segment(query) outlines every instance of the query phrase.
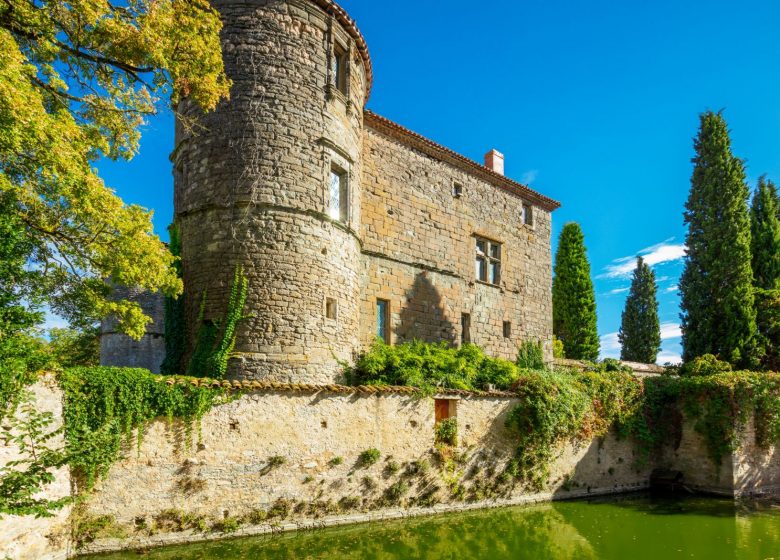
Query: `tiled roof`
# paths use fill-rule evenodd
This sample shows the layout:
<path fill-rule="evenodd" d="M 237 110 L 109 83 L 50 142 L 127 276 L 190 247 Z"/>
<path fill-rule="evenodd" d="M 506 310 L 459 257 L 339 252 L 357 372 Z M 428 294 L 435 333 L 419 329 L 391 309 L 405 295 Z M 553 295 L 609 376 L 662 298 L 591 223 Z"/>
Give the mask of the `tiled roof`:
<path fill-rule="evenodd" d="M 529 187 L 497 173 L 482 165 L 394 122 L 367 109 L 364 112 L 364 122 L 366 126 L 393 138 L 436 159 L 450 164 L 470 174 L 478 177 L 498 187 L 540 207 L 548 211 L 553 211 L 560 207 L 560 203 L 533 190 Z"/>
<path fill-rule="evenodd" d="M 278 391 L 287 392 L 312 393 L 369 394 L 405 394 L 410 395 L 423 394 L 419 388 L 407 386 L 348 386 L 336 384 L 323 385 L 299 383 L 287 383 L 263 381 L 233 380 L 219 380 L 206 378 L 157 376 L 158 381 L 171 385 L 177 384 L 229 389 L 230 390 L 262 392 Z M 516 397 L 516 393 L 505 391 L 471 391 L 443 388 L 436 391 L 436 395 L 449 396 L 493 397 L 512 398 Z"/>
<path fill-rule="evenodd" d="M 372 63 L 366 42 L 355 21 L 350 17 L 346 11 L 333 0 L 313 0 L 316 4 L 329 14 L 333 15 L 355 41 L 358 51 L 363 61 L 366 72 L 366 85 L 365 102 L 369 99 L 373 81 Z"/>

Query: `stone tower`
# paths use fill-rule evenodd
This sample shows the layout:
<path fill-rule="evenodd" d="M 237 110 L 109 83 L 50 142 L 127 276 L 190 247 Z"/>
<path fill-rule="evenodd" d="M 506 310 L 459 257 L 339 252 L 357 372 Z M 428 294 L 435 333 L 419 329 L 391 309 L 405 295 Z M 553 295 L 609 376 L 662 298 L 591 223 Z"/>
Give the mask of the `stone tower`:
<path fill-rule="evenodd" d="M 205 116 L 187 102 L 180 105 L 174 153 L 175 215 L 181 228 L 186 307 L 193 341 L 200 301 L 205 292 L 205 321 L 219 320 L 224 314 L 234 267 L 241 263 L 250 282 L 246 310 L 250 316 L 240 324 L 229 377 L 332 383 L 339 369 L 338 360 L 347 360 L 359 345 L 361 162 L 363 135 L 363 107 L 371 86 L 371 65 L 365 41 L 348 15 L 331 0 L 212 0 L 223 19 L 222 45 L 226 72 L 233 81 L 230 100 Z"/>

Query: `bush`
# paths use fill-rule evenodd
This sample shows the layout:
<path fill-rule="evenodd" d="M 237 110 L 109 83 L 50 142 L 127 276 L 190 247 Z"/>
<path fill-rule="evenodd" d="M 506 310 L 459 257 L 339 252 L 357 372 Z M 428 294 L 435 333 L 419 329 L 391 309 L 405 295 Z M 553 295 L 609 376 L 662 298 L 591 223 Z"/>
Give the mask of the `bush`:
<path fill-rule="evenodd" d="M 381 453 L 378 449 L 374 448 L 369 448 L 361 453 L 358 458 L 358 466 L 361 467 L 366 468 L 374 464 L 380 459 Z"/>
<path fill-rule="evenodd" d="M 555 336 L 553 338 L 553 357 L 556 359 L 561 359 L 565 358 L 565 354 L 563 342 Z"/>
<path fill-rule="evenodd" d="M 466 390 L 485 390 L 489 384 L 501 389 L 506 389 L 519 378 L 519 369 L 512 362 L 487 356 L 479 347 L 471 344 L 465 344 L 458 348 L 451 347 L 446 343 L 429 343 L 414 341 L 392 347 L 378 340 L 369 350 L 360 356 L 354 366 L 346 369 L 345 373 L 350 383 L 356 385 L 387 385 L 419 387 L 428 393 L 433 393 L 438 388 L 452 388 Z"/>
<path fill-rule="evenodd" d="M 524 341 L 518 349 L 518 353 L 516 362 L 518 367 L 523 369 L 540 370 L 544 370 L 545 368 L 543 349 L 541 342 Z"/>
<path fill-rule="evenodd" d="M 453 446 L 457 445 L 458 427 L 456 418 L 447 418 L 437 423 L 435 427 L 435 439 L 437 443 L 449 445 Z"/>
<path fill-rule="evenodd" d="M 715 375 L 732 371 L 732 367 L 730 363 L 716 359 L 718 358 L 711 354 L 706 354 L 684 364 L 680 370 L 680 374 L 684 376 L 706 376 Z"/>

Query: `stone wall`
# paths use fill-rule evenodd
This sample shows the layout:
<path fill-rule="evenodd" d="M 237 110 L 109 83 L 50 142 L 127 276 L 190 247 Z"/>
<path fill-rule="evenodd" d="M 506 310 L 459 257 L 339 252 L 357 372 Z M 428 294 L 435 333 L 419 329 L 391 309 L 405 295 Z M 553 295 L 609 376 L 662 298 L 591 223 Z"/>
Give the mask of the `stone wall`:
<path fill-rule="evenodd" d="M 397 342 L 418 339 L 459 343 L 461 339 L 461 314 L 470 314 L 470 340 L 494 356 L 515 359 L 519 342 L 526 340 L 543 341 L 547 359 L 552 360 L 551 251 L 551 213 L 534 206 L 532 227 L 523 223 L 522 208 L 528 201 L 480 178 L 414 149 L 402 142 L 372 128 L 371 120 L 364 136 L 363 163 L 363 218 L 362 229 L 364 282 L 361 318 L 361 338 L 365 346 L 376 337 L 376 299 L 385 299 L 391 304 L 390 341 Z M 480 282 L 475 277 L 476 235 L 501 243 L 501 275 L 498 286 Z M 460 196 L 452 194 L 455 183 L 463 187 Z M 504 322 L 510 322 L 510 336 L 504 337 Z"/>
<path fill-rule="evenodd" d="M 631 443 L 611 437 L 563 448 L 551 468 L 550 485 L 537 493 L 528 493 L 502 474 L 515 449 L 511 433 L 504 426 L 504 418 L 515 402 L 510 397 L 451 396 L 460 431 L 459 446 L 442 454 L 434 449 L 434 399 L 391 393 L 373 395 L 329 393 L 325 390 L 316 393 L 280 392 L 255 392 L 213 409 L 201 422 L 202 439 L 188 445 L 181 426 L 156 421 L 145 433 L 140 450 L 130 450 L 126 458 L 113 466 L 107 479 L 101 482 L 86 503 L 86 515 L 112 515 L 128 539 L 104 539 L 88 546 L 85 550 L 101 550 L 126 546 L 142 546 L 219 537 L 219 532 L 184 532 L 152 531 L 162 512 L 173 509 L 190 516 L 203 516 L 207 526 L 224 519 L 247 518 L 257 511 L 267 512 L 279 504 L 288 504 L 291 514 L 252 526 L 245 523 L 236 534 L 251 534 L 267 531 L 383 518 L 401 513 L 423 513 L 635 490 L 648 486 L 649 469 L 635 470 Z M 371 447 L 382 453 L 377 464 L 364 466 L 359 455 Z"/>
<path fill-rule="evenodd" d="M 72 509 L 68 506 L 55 513 L 53 517 L 39 518 L 32 516 L 16 516 L 0 515 L 0 558 L 9 558 L 13 560 L 53 560 L 67 558 L 69 551 L 69 529 L 68 518 Z M 62 395 L 53 378 L 49 376 L 42 379 L 30 388 L 33 395 L 33 403 L 39 411 L 51 413 L 54 421 L 49 428 L 52 432 L 62 426 Z M 43 489 L 42 499 L 56 500 L 69 495 L 71 491 L 69 470 L 65 468 L 54 470 L 55 481 Z M 0 465 L 4 466 L 13 461 L 26 459 L 19 452 L 18 448 L 3 444 L 0 447 Z M 47 443 L 53 446 L 63 444 L 60 436 Z"/>

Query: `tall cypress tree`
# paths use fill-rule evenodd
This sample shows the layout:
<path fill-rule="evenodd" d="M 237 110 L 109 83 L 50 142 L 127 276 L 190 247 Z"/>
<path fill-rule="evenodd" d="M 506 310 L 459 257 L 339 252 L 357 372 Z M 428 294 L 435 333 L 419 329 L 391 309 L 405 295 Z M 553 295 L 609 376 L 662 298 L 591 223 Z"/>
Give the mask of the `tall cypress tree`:
<path fill-rule="evenodd" d="M 780 288 L 780 208 L 778 208 L 778 195 L 776 187 L 773 182 L 762 176 L 759 180 L 757 189 L 752 200 L 751 213 L 751 241 L 752 267 L 754 284 L 757 288 L 769 290 Z"/>
<path fill-rule="evenodd" d="M 590 266 L 587 258 L 583 234 L 579 225 L 575 223 L 567 223 L 560 234 L 558 248 L 556 253 L 552 291 L 553 297 L 553 328 L 555 336 L 563 342 L 565 357 L 572 359 L 597 360 L 599 352 L 595 295 L 590 273 Z"/>
<path fill-rule="evenodd" d="M 687 227 L 685 268 L 680 281 L 683 354 L 684 361 L 709 353 L 740 366 L 753 366 L 755 360 L 756 316 L 752 286 L 750 219 L 748 209 L 749 190 L 746 182 L 743 162 L 732 154 L 727 124 L 721 113 L 708 111 L 700 115 L 700 129 L 694 141 L 695 153 L 691 187 L 684 218 Z"/>
<path fill-rule="evenodd" d="M 637 260 L 637 266 L 634 272 L 630 290 L 622 316 L 621 326 L 618 335 L 621 346 L 621 359 L 631 361 L 643 363 L 655 363 L 661 345 L 660 328 L 656 295 L 657 290 L 655 276 L 653 271 L 640 256 Z"/>
<path fill-rule="evenodd" d="M 752 201 L 751 212 L 751 243 L 753 278 L 756 302 L 757 324 L 764 353 L 761 363 L 766 369 L 780 370 L 780 207 L 777 190 L 774 184 L 762 176 Z"/>

